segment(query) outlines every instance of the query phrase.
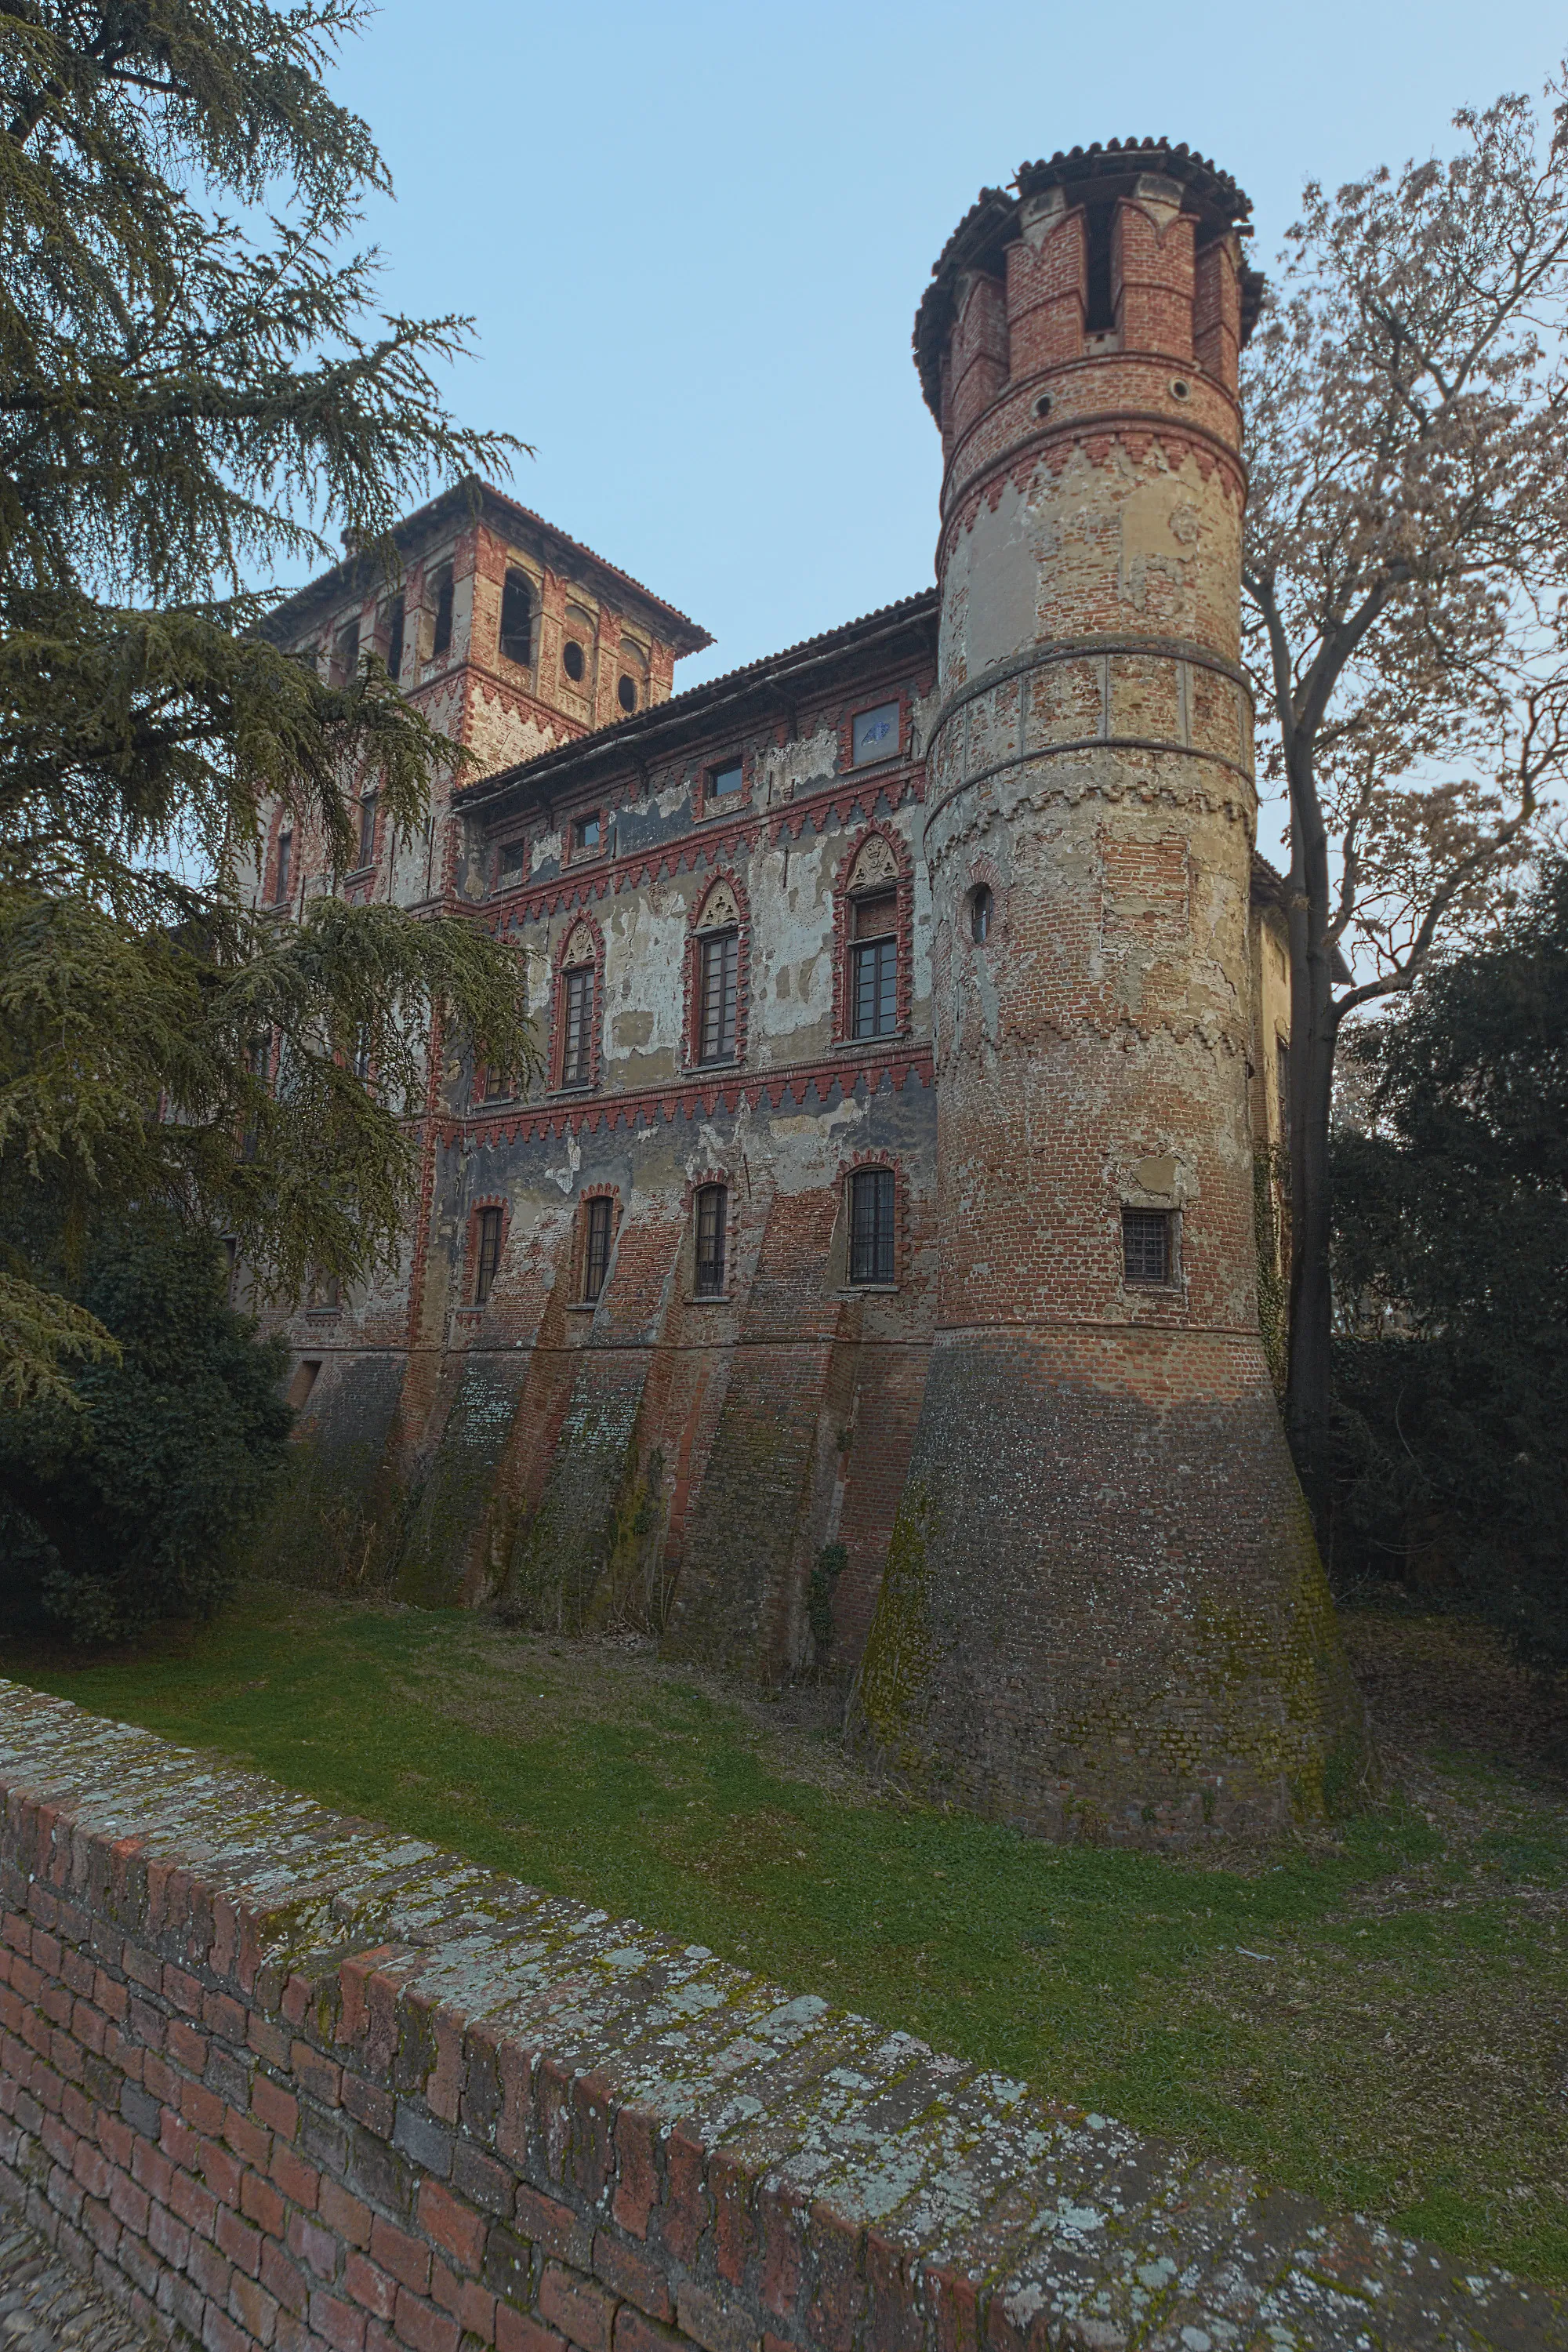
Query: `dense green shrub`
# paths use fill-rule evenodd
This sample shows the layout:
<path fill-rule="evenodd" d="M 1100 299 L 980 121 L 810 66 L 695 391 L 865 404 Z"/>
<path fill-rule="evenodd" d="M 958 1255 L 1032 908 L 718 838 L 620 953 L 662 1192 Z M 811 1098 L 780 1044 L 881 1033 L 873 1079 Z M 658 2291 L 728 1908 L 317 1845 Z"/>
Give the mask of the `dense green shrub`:
<path fill-rule="evenodd" d="M 1443 1593 L 1503 1628 L 1524 1657 L 1568 1664 L 1568 865 L 1553 865 L 1537 894 L 1489 947 L 1452 959 L 1423 983 L 1406 1011 L 1365 1031 L 1354 1049 L 1372 1081 L 1373 1131 L 1337 1138 L 1335 1172 L 1339 1497 L 1333 1545 L 1339 1572 L 1386 1574 Z"/>
<path fill-rule="evenodd" d="M 252 1323 L 226 1305 L 221 1255 L 212 1239 L 163 1215 L 142 1215 L 100 1233 L 89 1255 L 76 1294 L 120 1344 L 120 1360 L 77 1370 L 69 1378 L 78 1403 L 47 1401 L 0 1418 L 0 1611 L 11 1624 L 49 1624 L 80 1643 L 123 1638 L 163 1616 L 210 1614 L 234 1586 L 238 1538 L 266 1501 L 281 1462 L 291 1415 L 279 1392 L 285 1353 L 279 1340 L 258 1341 Z"/>

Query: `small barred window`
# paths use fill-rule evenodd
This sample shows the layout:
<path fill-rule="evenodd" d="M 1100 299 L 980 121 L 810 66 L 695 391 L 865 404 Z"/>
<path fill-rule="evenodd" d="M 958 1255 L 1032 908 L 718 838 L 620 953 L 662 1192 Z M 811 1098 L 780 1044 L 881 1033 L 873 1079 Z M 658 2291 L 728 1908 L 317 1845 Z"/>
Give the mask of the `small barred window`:
<path fill-rule="evenodd" d="M 725 1285 L 727 1187 L 718 1184 L 702 1186 L 696 1194 L 695 1293 L 700 1297 L 722 1297 Z"/>
<path fill-rule="evenodd" d="M 587 1202 L 584 1277 L 584 1297 L 585 1302 L 596 1302 L 600 1296 L 607 1275 L 613 1228 L 614 1203 L 609 1197 L 598 1197 Z"/>
<path fill-rule="evenodd" d="M 497 1205 L 479 1210 L 478 1229 L 478 1244 L 474 1299 L 475 1307 L 483 1307 L 488 1301 L 493 1287 L 500 1258 L 502 1229 L 502 1209 Z"/>
<path fill-rule="evenodd" d="M 1122 1238 L 1124 1278 L 1128 1284 L 1163 1286 L 1171 1284 L 1174 1275 L 1173 1217 L 1172 1212 L 1126 1208 L 1122 1212 Z"/>
<path fill-rule="evenodd" d="M 895 1279 L 895 1180 L 891 1169 L 875 1168 L 855 1171 L 850 1182 L 850 1230 L 849 1278 L 852 1285 L 891 1285 Z"/>

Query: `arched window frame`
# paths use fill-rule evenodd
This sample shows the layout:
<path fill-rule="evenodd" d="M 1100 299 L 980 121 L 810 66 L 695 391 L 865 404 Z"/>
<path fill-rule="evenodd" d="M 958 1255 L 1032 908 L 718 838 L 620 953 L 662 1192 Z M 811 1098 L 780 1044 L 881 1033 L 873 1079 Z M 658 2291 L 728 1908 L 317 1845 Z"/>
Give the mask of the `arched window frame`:
<path fill-rule="evenodd" d="M 596 1091 L 602 1078 L 605 975 L 605 940 L 596 919 L 585 908 L 574 909 L 567 922 L 552 966 L 550 1084 L 552 1090 L 578 1096 Z M 589 1025 L 589 1073 L 586 1079 L 568 1087 L 563 1073 L 566 1042 L 566 972 L 584 964 L 590 965 L 594 974 L 592 1016 Z M 586 933 L 592 955 L 582 955 L 574 947 L 580 931 Z"/>
<path fill-rule="evenodd" d="M 684 1067 L 694 1073 L 732 1070 L 744 1066 L 748 1045 L 751 920 L 749 896 L 737 871 L 725 866 L 713 873 L 688 915 L 682 1053 Z M 734 1055 L 723 1061 L 700 1060 L 702 946 L 703 939 L 733 928 L 737 939 Z M 716 893 L 726 888 L 736 910 L 734 922 L 711 920 L 710 913 Z"/>
<path fill-rule="evenodd" d="M 907 1286 L 909 1270 L 908 1171 L 895 1154 L 884 1150 L 868 1150 L 858 1153 L 844 1164 L 841 1174 L 844 1231 L 841 1279 L 845 1289 L 858 1294 L 888 1295 Z M 890 1283 L 854 1279 L 853 1268 L 853 1226 L 855 1178 L 871 1171 L 890 1172 L 893 1179 L 893 1270 Z"/>
<path fill-rule="evenodd" d="M 505 1259 L 511 1213 L 510 1199 L 501 1192 L 477 1195 L 468 1203 L 459 1311 L 476 1317 L 484 1314 L 495 1294 L 495 1287 Z M 478 1297 L 484 1213 L 499 1209 L 500 1219 L 497 1255 L 489 1291 L 484 1302 Z"/>
<path fill-rule="evenodd" d="M 833 895 L 834 959 L 833 1045 L 863 1047 L 885 1046 L 909 1034 L 912 1017 L 912 949 L 914 898 L 913 866 L 905 843 L 895 827 L 879 822 L 864 826 L 852 838 L 840 863 Z M 853 1033 L 852 963 L 854 945 L 853 905 L 859 897 L 872 894 L 856 887 L 856 874 L 870 841 L 881 840 L 891 853 L 896 897 L 896 946 L 895 1025 L 893 1033 L 872 1038 L 857 1038 Z"/>
<path fill-rule="evenodd" d="M 689 1268 L 686 1294 L 689 1303 L 705 1306 L 717 1306 L 733 1303 L 735 1253 L 738 1233 L 738 1208 L 735 1187 L 731 1171 L 726 1166 L 711 1165 L 691 1177 L 685 1189 L 686 1242 Z M 712 1187 L 722 1187 L 725 1192 L 723 1278 L 719 1289 L 703 1293 L 698 1289 L 698 1223 L 700 1195 Z"/>
<path fill-rule="evenodd" d="M 593 1312 L 602 1301 L 612 1274 L 622 1216 L 620 1187 L 613 1182 L 600 1181 L 584 1185 L 578 1197 L 574 1232 L 571 1297 L 567 1304 L 587 1312 Z M 597 1293 L 591 1298 L 586 1293 L 593 1204 L 605 1200 L 611 1204 L 604 1275 Z"/>

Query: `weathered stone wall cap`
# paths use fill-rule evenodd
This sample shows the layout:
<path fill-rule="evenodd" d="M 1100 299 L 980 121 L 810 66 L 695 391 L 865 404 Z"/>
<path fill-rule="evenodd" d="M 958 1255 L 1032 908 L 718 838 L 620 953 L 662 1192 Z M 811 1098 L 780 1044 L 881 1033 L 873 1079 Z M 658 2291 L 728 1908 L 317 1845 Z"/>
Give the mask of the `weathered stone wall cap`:
<path fill-rule="evenodd" d="M 48 2018 L 71 2016 L 50 1992 L 89 1950 L 170 2017 L 161 2113 L 238 2116 L 226 2130 L 247 2163 L 291 2126 L 347 2221 L 425 2275 L 445 2244 L 503 2305 L 525 2255 L 553 2352 L 1049 2352 L 1067 2345 L 1169 2352 L 1290 2352 L 1290 2347 L 1568 2351 L 1564 2299 L 1492 2273 L 1468 2277 L 1437 2251 L 1258 2186 L 1247 2173 L 1142 2137 L 807 1995 L 791 1995 L 710 1951 L 542 1891 L 13 1683 L 0 1682 L 0 1872 L 5 1907 L 0 2192 L 16 2200 L 50 2158 L 28 2116 Z M 159 2104 L 129 2078 L 105 2129 L 122 2137 Z M 181 2074 L 197 2015 L 212 2039 L 205 2075 Z M 531 2322 L 483 2341 L 540 2349 L 547 2334 Z M 276 2208 L 298 2161 L 289 2153 L 257 2203 Z M 331 2342 L 370 2352 L 361 2326 L 334 2316 Z M 96 2257 L 113 2274 L 121 2224 L 111 2220 Z M 227 2346 L 265 2340 L 227 2326 L 204 2339 Z M 195 2145 L 186 2120 L 164 2126 L 170 2147 Z M 365 2277 L 353 2237 L 333 2260 Z M 300 2242 L 326 2247 L 317 2218 L 305 2216 Z"/>

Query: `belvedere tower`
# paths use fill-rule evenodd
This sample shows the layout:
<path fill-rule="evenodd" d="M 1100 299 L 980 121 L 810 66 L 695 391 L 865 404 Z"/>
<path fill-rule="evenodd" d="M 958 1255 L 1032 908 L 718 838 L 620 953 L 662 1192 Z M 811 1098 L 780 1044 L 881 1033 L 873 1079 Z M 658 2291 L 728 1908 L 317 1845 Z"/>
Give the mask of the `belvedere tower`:
<path fill-rule="evenodd" d="M 1258 1341 L 1248 1075 L 1247 914 L 1256 816 L 1249 694 L 1239 657 L 1239 557 L 1244 497 L 1237 362 L 1259 287 L 1242 261 L 1246 199 L 1227 177 L 1182 147 L 1149 141 L 1079 150 L 1021 170 L 1012 192 L 985 191 L 948 243 L 917 315 L 915 359 L 942 434 L 938 705 L 929 730 L 923 846 L 932 893 L 939 1284 L 936 1337 L 908 1480 L 856 1701 L 860 1728 L 893 1764 L 936 1792 L 1039 1832 L 1156 1842 L 1313 1815 L 1363 1769 L 1363 1724 Z"/>

